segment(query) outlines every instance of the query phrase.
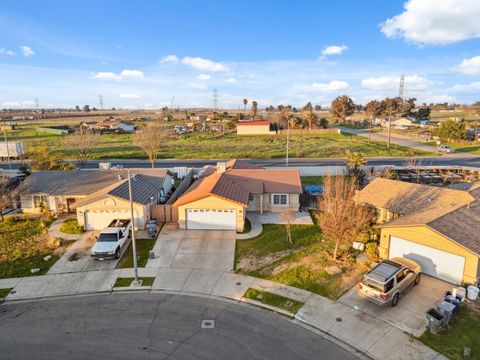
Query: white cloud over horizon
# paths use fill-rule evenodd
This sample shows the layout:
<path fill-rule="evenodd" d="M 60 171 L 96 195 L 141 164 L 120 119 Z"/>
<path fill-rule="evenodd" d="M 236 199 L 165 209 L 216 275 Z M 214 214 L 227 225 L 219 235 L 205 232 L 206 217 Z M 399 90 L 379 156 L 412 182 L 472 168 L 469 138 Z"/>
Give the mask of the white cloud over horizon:
<path fill-rule="evenodd" d="M 362 87 L 372 90 L 389 90 L 399 88 L 400 80 L 400 76 L 381 76 L 379 77 L 362 79 L 361 83 Z M 423 77 L 416 75 L 412 75 L 410 76 L 405 76 L 405 87 L 411 90 L 417 90 L 424 89 L 435 83 Z"/>
<path fill-rule="evenodd" d="M 141 96 L 135 93 L 123 93 L 119 95 L 120 98 L 127 99 L 140 99 L 141 97 Z"/>
<path fill-rule="evenodd" d="M 387 38 L 402 38 L 408 42 L 420 45 L 445 45 L 470 39 L 480 38 L 480 23 L 478 19 L 480 16 L 480 1 L 476 0 L 408 0 L 404 5 L 404 11 L 400 14 L 389 18 L 379 26 L 381 30 Z"/>
<path fill-rule="evenodd" d="M 187 56 L 181 59 L 181 63 L 189 66 L 201 71 L 218 72 L 226 72 L 230 69 L 225 65 L 221 63 L 199 57 L 193 57 Z"/>
<path fill-rule="evenodd" d="M 344 45 L 329 45 L 331 46 L 326 46 L 321 52 L 320 60 L 321 59 L 325 59 L 329 56 L 334 55 L 340 55 L 346 51 L 347 49 L 348 51 L 348 46 Z"/>
<path fill-rule="evenodd" d="M 231 77 L 232 78 L 227 78 L 225 81 L 226 83 L 233 84 L 237 83 L 237 80 L 235 78 Z"/>
<path fill-rule="evenodd" d="M 208 74 L 199 74 L 197 77 L 198 80 L 204 81 L 211 80 L 212 78 L 212 76 Z"/>
<path fill-rule="evenodd" d="M 314 92 L 332 92 L 345 90 L 349 88 L 349 86 L 348 82 L 344 81 L 336 80 L 332 80 L 331 82 L 327 83 L 316 83 L 316 82 L 310 85 L 310 86 L 307 90 Z"/>
<path fill-rule="evenodd" d="M 176 55 L 172 54 L 171 55 L 167 55 L 162 57 L 159 61 L 160 64 L 176 64 L 180 61 L 178 57 Z"/>
<path fill-rule="evenodd" d="M 127 78 L 133 78 L 140 79 L 144 77 L 144 73 L 142 71 L 138 70 L 124 69 L 126 70 L 124 70 L 118 74 L 113 72 L 98 72 L 94 75 L 94 79 L 105 80 L 113 80 L 118 81 Z"/>
<path fill-rule="evenodd" d="M 31 47 L 25 45 L 21 45 L 20 47 L 22 52 L 25 58 L 26 57 L 30 57 L 34 55 L 35 53 Z"/>
<path fill-rule="evenodd" d="M 480 75 L 480 56 L 475 56 L 467 59 L 465 59 L 457 66 L 456 66 L 454 70 L 455 70 L 466 75 Z"/>

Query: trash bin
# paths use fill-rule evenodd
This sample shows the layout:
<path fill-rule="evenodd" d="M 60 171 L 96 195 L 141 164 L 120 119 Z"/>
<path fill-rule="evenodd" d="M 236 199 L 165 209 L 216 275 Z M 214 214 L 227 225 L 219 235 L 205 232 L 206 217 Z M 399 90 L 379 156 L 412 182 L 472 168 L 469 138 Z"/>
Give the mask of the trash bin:
<path fill-rule="evenodd" d="M 428 328 L 431 333 L 436 334 L 440 331 L 444 324 L 445 318 L 445 314 L 433 308 L 432 308 L 427 311 L 426 317 L 428 321 Z"/>
<path fill-rule="evenodd" d="M 478 287 L 471 285 L 467 287 L 467 298 L 470 300 L 477 300 L 479 293 L 480 289 Z"/>
<path fill-rule="evenodd" d="M 449 325 L 448 324 L 452 317 L 455 311 L 456 307 L 455 305 L 446 301 L 441 300 L 436 302 L 436 309 L 445 314 L 445 325 Z"/>
<path fill-rule="evenodd" d="M 157 221 L 155 220 L 149 220 L 146 225 L 147 234 L 151 237 L 154 237 L 156 232 L 156 227 Z"/>

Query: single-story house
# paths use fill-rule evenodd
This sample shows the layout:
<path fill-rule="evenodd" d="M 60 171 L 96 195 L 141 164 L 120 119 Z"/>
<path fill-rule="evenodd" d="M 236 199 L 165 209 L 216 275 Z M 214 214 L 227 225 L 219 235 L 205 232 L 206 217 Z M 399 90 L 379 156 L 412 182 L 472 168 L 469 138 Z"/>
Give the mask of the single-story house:
<path fill-rule="evenodd" d="M 302 192 L 302 187 L 298 170 L 290 169 L 264 169 L 244 160 L 232 160 L 225 163 L 218 163 L 216 168 L 208 168 L 173 205 L 178 209 L 179 227 L 186 229 L 218 229 L 243 231 L 246 211 L 255 211 L 261 213 L 267 212 L 298 211 L 299 207 L 299 196 Z"/>
<path fill-rule="evenodd" d="M 480 188 L 474 187 L 469 191 L 465 191 L 410 183 L 394 180 L 377 178 L 356 194 L 355 200 L 360 203 L 375 206 L 379 215 L 380 241 L 379 252 L 380 258 L 405 257 L 414 260 L 420 264 L 424 273 L 455 284 L 466 283 L 476 283 L 480 277 L 480 203 L 478 199 L 480 194 Z"/>
<path fill-rule="evenodd" d="M 398 126 L 407 127 L 411 127 L 418 126 L 417 120 L 413 118 L 409 118 L 403 117 L 405 118 L 402 118 L 392 121 L 392 126 L 393 126 L 400 127 Z"/>
<path fill-rule="evenodd" d="M 80 126 L 85 129 L 98 132 L 135 132 L 135 126 L 130 124 L 123 123 L 117 120 L 111 119 L 105 119 L 107 120 L 96 121 L 82 122 Z"/>
<path fill-rule="evenodd" d="M 21 208 L 24 213 L 40 213 L 44 210 L 48 210 L 56 214 L 69 213 L 77 213 L 79 223 L 89 230 L 102 228 L 108 219 L 112 220 L 125 212 L 125 188 L 128 188 L 126 172 L 121 170 L 83 170 L 61 171 L 52 170 L 48 171 L 37 171 L 31 174 L 19 187 Z M 139 207 L 136 212 L 138 216 L 138 227 L 142 228 L 150 217 L 150 212 L 146 210 L 146 205 L 165 202 L 172 188 L 172 175 L 169 171 L 157 169 L 131 169 L 132 179 L 132 193 L 135 205 Z"/>
<path fill-rule="evenodd" d="M 237 135 L 250 135 L 269 134 L 276 133 L 273 131 L 271 131 L 271 125 L 269 121 L 263 120 L 256 121 L 239 121 L 237 124 Z"/>

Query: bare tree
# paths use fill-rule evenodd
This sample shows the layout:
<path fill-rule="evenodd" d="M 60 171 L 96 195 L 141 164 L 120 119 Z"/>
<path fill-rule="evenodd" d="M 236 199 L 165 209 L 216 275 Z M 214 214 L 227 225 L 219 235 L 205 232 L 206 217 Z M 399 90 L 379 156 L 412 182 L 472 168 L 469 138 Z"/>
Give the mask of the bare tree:
<path fill-rule="evenodd" d="M 367 104 L 365 108 L 365 112 L 370 119 L 369 129 L 369 138 L 367 139 L 371 140 L 371 127 L 373 123 L 375 118 L 382 115 L 383 111 L 383 103 L 379 101 L 375 100 L 373 100 L 368 103 Z"/>
<path fill-rule="evenodd" d="M 9 177 L 0 174 L 0 221 L 3 221 L 3 210 L 13 206 L 13 203 L 18 196 L 18 191 L 12 185 Z"/>
<path fill-rule="evenodd" d="M 166 129 L 156 124 L 153 124 L 146 127 L 140 131 L 135 133 L 133 140 L 134 144 L 139 147 L 143 149 L 147 155 L 150 163 L 153 169 L 155 166 L 155 162 L 158 157 L 158 153 L 165 141 L 170 135 L 170 132 Z"/>
<path fill-rule="evenodd" d="M 339 96 L 332 101 L 330 110 L 332 117 L 339 120 L 343 123 L 348 116 L 354 114 L 355 109 L 355 105 L 353 101 L 349 96 L 343 95 L 344 96 Z"/>
<path fill-rule="evenodd" d="M 336 260 L 340 247 L 350 246 L 369 225 L 374 215 L 371 210 L 354 202 L 355 184 L 352 178 L 345 176 L 336 176 L 334 177 L 326 177 L 324 183 L 324 190 L 323 197 L 319 202 L 319 207 L 321 211 L 319 218 L 319 225 L 323 233 L 328 238 L 335 241 L 335 246 L 332 259 Z"/>
<path fill-rule="evenodd" d="M 422 167 L 423 162 L 421 158 L 416 158 L 412 155 L 413 156 L 403 159 L 402 162 L 403 166 L 410 171 L 413 171 L 415 174 L 417 183 L 420 183 L 420 175 Z"/>
<path fill-rule="evenodd" d="M 81 167 L 84 167 L 90 157 L 92 150 L 96 147 L 100 140 L 100 135 L 81 128 L 72 133 L 68 135 L 64 138 L 64 147 L 68 150 L 72 152 L 76 160 Z"/>

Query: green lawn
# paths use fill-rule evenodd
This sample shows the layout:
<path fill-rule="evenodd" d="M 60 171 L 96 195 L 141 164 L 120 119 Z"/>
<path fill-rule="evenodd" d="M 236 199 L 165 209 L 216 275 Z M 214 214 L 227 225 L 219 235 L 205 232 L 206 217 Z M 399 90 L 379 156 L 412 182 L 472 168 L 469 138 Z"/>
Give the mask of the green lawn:
<path fill-rule="evenodd" d="M 58 253 L 54 252 L 58 245 L 51 242 L 46 235 L 46 231 L 49 224 L 40 219 L 25 219 L 9 217 L 0 222 L 0 278 L 18 277 L 45 274 L 48 270 L 56 261 L 59 257 Z M 30 270 L 36 268 L 41 270 L 33 275 Z M 43 260 L 46 255 L 52 255 L 48 261 Z"/>
<path fill-rule="evenodd" d="M 145 267 L 148 260 L 148 256 L 149 252 L 153 247 L 155 243 L 156 239 L 136 239 L 137 251 L 138 267 Z M 131 242 L 122 258 L 117 265 L 116 268 L 133 268 L 133 254 Z"/>
<path fill-rule="evenodd" d="M 128 277 L 126 278 L 117 278 L 116 283 L 115 281 L 114 287 L 130 287 L 131 283 L 134 281 L 134 277 Z M 139 278 L 142 282 L 141 286 L 152 286 L 155 279 L 155 277 L 139 277 Z"/>
<path fill-rule="evenodd" d="M 211 158 L 280 158 L 285 156 L 286 134 L 270 135 L 240 136 L 231 133 L 223 135 L 217 134 L 193 133 L 184 136 L 173 137 L 165 142 L 165 146 L 159 154 L 159 158 L 189 158 L 193 156 L 200 159 Z M 349 152 L 358 152 L 364 156 L 406 156 L 411 150 L 398 146 L 387 149 L 386 144 L 382 142 L 369 141 L 364 137 L 340 134 L 291 134 L 290 139 L 290 157 L 344 157 Z M 26 125 L 9 133 L 10 141 L 21 141 L 25 143 L 27 152 L 32 152 L 43 146 L 47 146 L 50 154 L 64 158 L 72 158 L 72 153 L 63 150 L 62 141 L 63 136 L 43 133 L 36 131 L 35 127 L 42 125 L 38 123 L 34 125 Z M 92 152 L 92 158 L 147 158 L 142 150 L 132 144 L 132 134 L 106 134 L 101 136 L 101 141 Z M 416 155 L 427 155 L 427 153 L 415 150 Z"/>
<path fill-rule="evenodd" d="M 238 240 L 236 244 L 235 264 L 237 272 L 301 288 L 333 299 L 337 298 L 347 289 L 343 288 L 342 277 L 329 275 L 325 270 L 327 266 L 332 265 L 331 255 L 332 243 L 323 239 L 319 227 L 314 225 L 291 225 L 292 245 L 287 240 L 287 234 L 285 225 L 267 224 L 264 228 L 262 234 L 255 238 L 248 240 Z M 345 273 L 349 271 L 348 267 L 344 269 Z"/>
<path fill-rule="evenodd" d="M 463 354 L 464 347 L 470 347 L 472 350 L 472 356 L 468 359 L 480 359 L 480 313 L 472 310 L 463 305 L 460 309 L 459 313 L 451 320 L 449 328 L 436 335 L 426 332 L 419 338 L 423 343 L 436 350 L 451 359 L 464 359 Z"/>
<path fill-rule="evenodd" d="M 301 176 L 301 182 L 303 187 L 310 185 L 323 185 L 324 177 L 322 176 Z"/>
<path fill-rule="evenodd" d="M 63 233 L 70 234 L 80 234 L 84 233 L 83 226 L 79 226 L 78 223 L 77 219 L 69 219 L 64 221 L 61 225 L 60 229 Z"/>
<path fill-rule="evenodd" d="M 0 289 L 0 298 L 4 298 L 10 293 L 13 288 L 7 288 L 3 289 Z"/>
<path fill-rule="evenodd" d="M 299 301 L 282 296 L 268 292 L 255 289 L 249 288 L 242 297 L 257 301 L 274 307 L 282 309 L 291 313 L 296 314 L 300 308 L 305 304 Z"/>

